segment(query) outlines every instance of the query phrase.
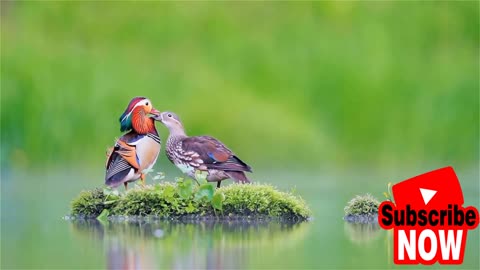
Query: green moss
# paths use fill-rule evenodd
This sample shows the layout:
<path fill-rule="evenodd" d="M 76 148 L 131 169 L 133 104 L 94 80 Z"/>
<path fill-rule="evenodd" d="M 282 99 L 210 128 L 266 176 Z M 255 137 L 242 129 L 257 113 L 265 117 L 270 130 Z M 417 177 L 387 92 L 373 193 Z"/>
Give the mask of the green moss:
<path fill-rule="evenodd" d="M 228 213 L 244 215 L 247 214 L 256 214 L 275 217 L 297 217 L 308 218 L 312 214 L 310 210 L 303 199 L 290 193 L 281 192 L 270 185 L 261 185 L 255 184 L 249 185 L 234 184 L 218 189 L 217 192 L 221 192 L 226 196 L 223 205 L 224 211 Z"/>
<path fill-rule="evenodd" d="M 110 204 L 106 204 L 106 196 L 102 190 L 98 188 L 90 191 L 82 191 L 76 199 L 72 201 L 71 206 L 71 213 L 74 215 L 82 215 L 90 217 L 95 217 L 99 215 L 104 209 L 108 209 L 112 206 Z"/>
<path fill-rule="evenodd" d="M 378 213 L 378 209 L 380 202 L 370 194 L 367 194 L 363 195 L 358 195 L 356 196 L 348 202 L 344 209 L 346 216 L 353 215 L 373 215 Z"/>
<path fill-rule="evenodd" d="M 290 193 L 279 191 L 271 185 L 256 184 L 246 185 L 234 184 L 217 189 L 214 194 L 205 193 L 205 186 L 186 188 L 184 182 L 176 183 L 163 182 L 163 183 L 130 189 L 126 193 L 119 194 L 113 191 L 96 189 L 91 191 L 83 191 L 71 204 L 71 212 L 73 216 L 98 217 L 106 208 L 111 215 L 118 216 L 149 216 L 174 218 L 191 217 L 202 217 L 209 216 L 220 219 L 225 218 L 259 218 L 306 219 L 311 216 L 311 212 L 303 199 Z"/>

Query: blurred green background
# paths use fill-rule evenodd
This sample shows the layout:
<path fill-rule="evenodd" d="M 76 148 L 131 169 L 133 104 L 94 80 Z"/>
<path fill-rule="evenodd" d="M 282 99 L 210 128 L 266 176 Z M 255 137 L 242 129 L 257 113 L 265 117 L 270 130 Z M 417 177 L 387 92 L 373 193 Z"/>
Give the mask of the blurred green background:
<path fill-rule="evenodd" d="M 440 167 L 453 165 L 464 189 L 465 205 L 479 206 L 479 1 L 403 2 L 302 2 L 256 3 L 83 1 L 65 2 L 1 1 L 1 268 L 91 269 L 112 268 L 120 262 L 135 267 L 171 269 L 178 268 L 329 268 L 382 269 L 393 268 L 391 232 L 352 227 L 342 220 L 344 206 L 354 195 L 369 192 L 381 200 L 388 182 L 397 182 Z M 124 226 L 68 223 L 60 218 L 69 212 L 69 203 L 81 190 L 103 186 L 105 151 L 120 135 L 118 119 L 133 96 L 148 96 L 158 110 L 170 110 L 178 113 L 190 135 L 212 135 L 225 143 L 254 169 L 250 177 L 256 182 L 270 183 L 284 190 L 294 190 L 306 200 L 314 213 L 314 221 L 289 228 L 212 225 L 154 225 Z M 464 263 L 458 268 L 479 269 L 479 229 L 469 234 Z M 181 173 L 167 161 L 163 152 L 154 169 L 166 172 L 169 182 Z M 158 123 L 157 127 L 164 141 L 168 131 Z M 160 229 L 165 236 L 160 239 L 153 233 Z"/>
<path fill-rule="evenodd" d="M 478 164 L 479 112 L 478 47 L 479 41 L 478 2 L 455 3 L 446 1 L 437 3 L 408 2 L 360 3 L 323 2 L 319 3 L 164 3 L 94 2 L 66 3 L 2 2 L 1 90 L 1 166 L 11 165 L 32 167 L 58 164 L 58 160 L 95 167 L 104 162 L 104 150 L 120 135 L 118 118 L 133 96 L 148 96 L 159 110 L 177 111 L 191 135 L 209 134 L 223 141 L 254 167 L 269 166 L 346 166 L 370 164 L 393 167 L 401 165 L 439 162 L 444 165 L 469 166 Z M 166 138 L 167 130 L 157 125 L 162 137 Z"/>

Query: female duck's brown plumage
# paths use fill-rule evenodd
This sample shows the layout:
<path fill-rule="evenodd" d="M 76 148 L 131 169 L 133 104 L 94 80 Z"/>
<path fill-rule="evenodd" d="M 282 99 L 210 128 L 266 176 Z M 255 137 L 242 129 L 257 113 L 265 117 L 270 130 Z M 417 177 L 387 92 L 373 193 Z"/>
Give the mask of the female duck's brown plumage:
<path fill-rule="evenodd" d="M 120 118 L 121 127 L 121 131 L 129 131 L 117 140 L 114 147 L 107 154 L 105 184 L 111 187 L 116 187 L 122 184 L 127 188 L 128 182 L 136 181 L 140 178 L 145 185 L 145 175 L 147 171 L 151 169 L 156 161 L 161 148 L 159 135 L 155 127 L 155 122 L 149 115 L 158 115 L 160 112 L 153 107 L 149 99 L 142 97 L 135 97 L 129 104 L 127 108 Z"/>
<path fill-rule="evenodd" d="M 233 179 L 238 182 L 246 183 L 250 182 L 244 172 L 251 172 L 251 167 L 238 158 L 234 153 L 218 140 L 209 136 L 198 136 L 190 137 L 186 135 L 184 128 L 177 115 L 171 112 L 165 112 L 153 118 L 160 121 L 168 128 L 170 133 L 167 140 L 166 151 L 168 159 L 178 167 L 182 172 L 195 179 L 195 170 L 207 172 L 207 180 L 213 182 L 218 182 L 216 187 L 220 187 L 221 180 L 228 179 Z"/>

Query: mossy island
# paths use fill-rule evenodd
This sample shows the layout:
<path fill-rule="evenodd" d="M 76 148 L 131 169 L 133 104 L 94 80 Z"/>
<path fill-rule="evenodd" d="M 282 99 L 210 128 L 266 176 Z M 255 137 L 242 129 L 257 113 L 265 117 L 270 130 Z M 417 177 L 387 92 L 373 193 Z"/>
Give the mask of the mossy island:
<path fill-rule="evenodd" d="M 365 194 L 363 195 L 358 195 L 351 199 L 347 204 L 344 209 L 345 213 L 344 220 L 348 222 L 355 223 L 377 223 L 378 214 L 378 210 L 380 203 L 376 198 L 369 194 Z"/>
<path fill-rule="evenodd" d="M 306 203 L 301 197 L 290 192 L 283 192 L 268 184 L 233 184 L 216 189 L 210 183 L 196 184 L 189 179 L 175 182 L 162 182 L 142 187 L 138 186 L 121 193 L 115 190 L 97 188 L 92 190 L 83 191 L 71 202 L 71 219 L 83 219 L 96 218 L 102 220 L 151 219 L 182 220 L 186 221 L 191 220 L 268 220 L 291 221 L 305 221 L 311 217 L 312 213 Z"/>

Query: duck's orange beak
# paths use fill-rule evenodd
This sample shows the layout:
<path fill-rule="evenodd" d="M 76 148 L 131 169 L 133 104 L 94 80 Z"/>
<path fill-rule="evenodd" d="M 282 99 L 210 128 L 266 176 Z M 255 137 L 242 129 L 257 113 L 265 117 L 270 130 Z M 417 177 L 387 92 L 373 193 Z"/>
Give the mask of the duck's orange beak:
<path fill-rule="evenodd" d="M 154 108 L 152 108 L 150 112 L 150 114 L 157 116 L 158 116 L 162 113 L 161 112 Z"/>

